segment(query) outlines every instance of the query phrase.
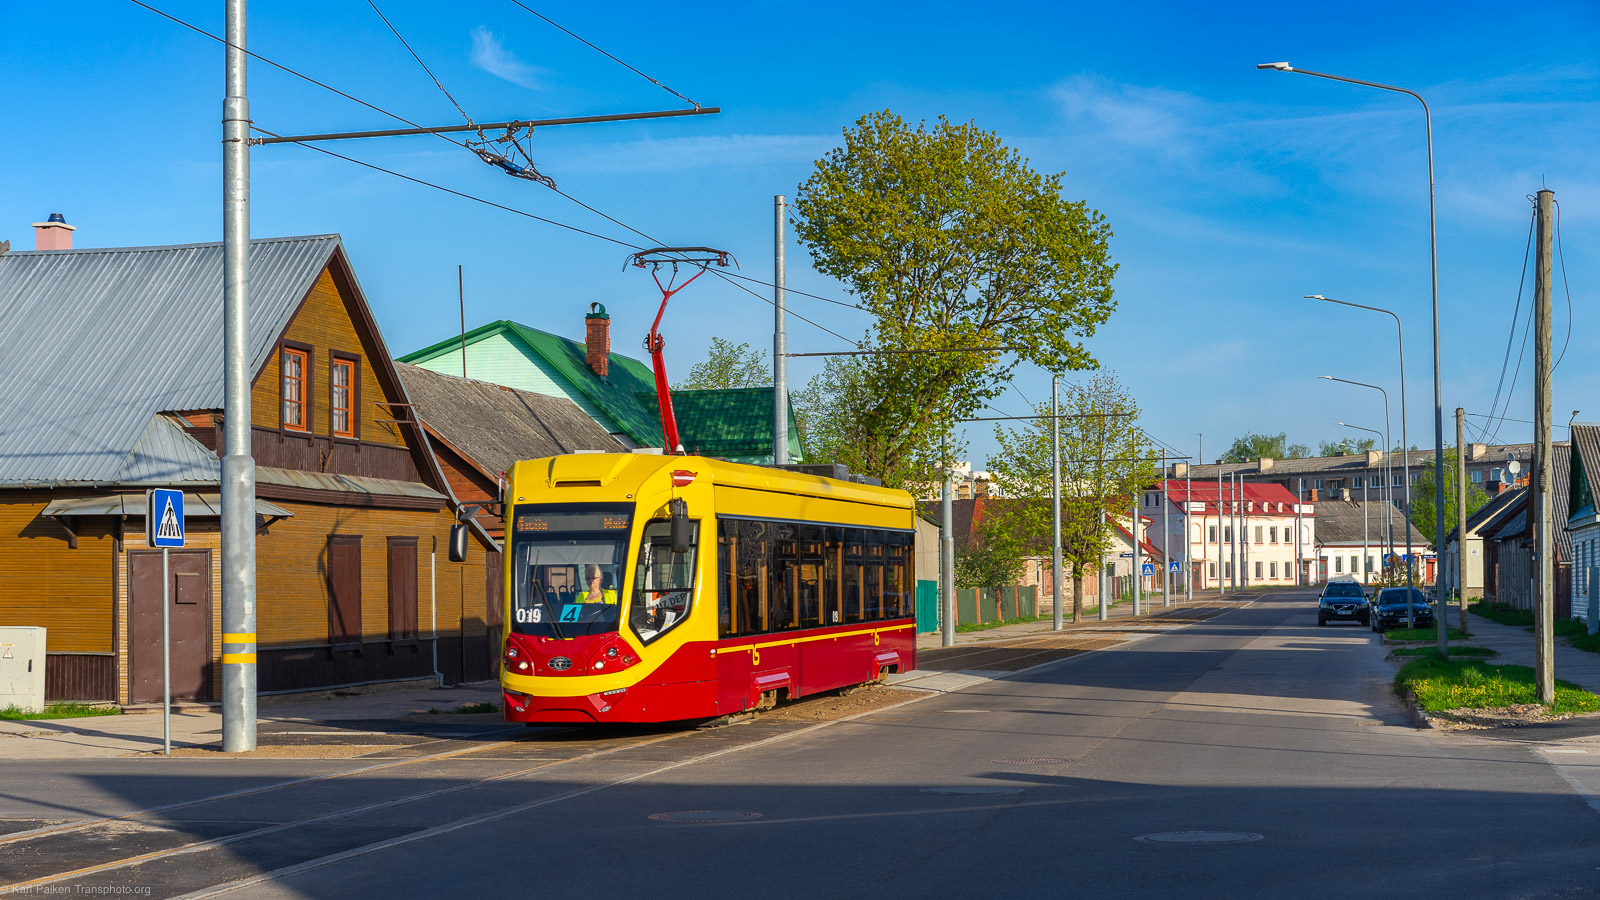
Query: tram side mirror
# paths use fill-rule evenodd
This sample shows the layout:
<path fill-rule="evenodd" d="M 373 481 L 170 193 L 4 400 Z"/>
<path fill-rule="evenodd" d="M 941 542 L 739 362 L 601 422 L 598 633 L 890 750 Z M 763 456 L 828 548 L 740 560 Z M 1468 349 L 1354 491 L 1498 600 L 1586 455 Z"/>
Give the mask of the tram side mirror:
<path fill-rule="evenodd" d="M 464 523 L 459 523 L 452 526 L 449 537 L 448 557 L 451 562 L 465 562 L 467 554 L 468 534 L 468 525 Z"/>
<path fill-rule="evenodd" d="M 690 534 L 691 530 L 688 517 L 686 501 L 680 498 L 676 498 L 669 501 L 670 519 L 670 539 L 671 549 L 674 554 L 681 554 L 688 553 L 691 548 Z"/>

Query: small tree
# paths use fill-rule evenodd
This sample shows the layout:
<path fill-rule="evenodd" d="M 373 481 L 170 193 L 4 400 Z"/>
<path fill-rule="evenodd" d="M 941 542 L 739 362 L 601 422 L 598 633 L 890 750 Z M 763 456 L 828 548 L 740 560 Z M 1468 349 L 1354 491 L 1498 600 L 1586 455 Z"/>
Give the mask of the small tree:
<path fill-rule="evenodd" d="M 1435 511 L 1435 469 L 1431 462 L 1425 464 L 1412 493 L 1411 515 L 1414 526 L 1435 548 L 1442 552 L 1436 532 L 1437 525 Z M 1458 518 L 1457 507 L 1456 465 L 1453 447 L 1446 447 L 1444 460 L 1445 486 L 1444 498 L 1445 502 L 1444 519 L 1446 533 L 1455 527 Z M 1479 484 L 1467 484 L 1467 516 L 1471 515 L 1488 502 L 1490 498 Z"/>
<path fill-rule="evenodd" d="M 1132 497 L 1160 476 L 1156 455 L 1139 424 L 1140 407 L 1112 373 L 1103 372 L 1083 383 L 1064 386 L 1061 409 L 1060 440 L 1062 467 L 1062 557 L 1073 573 L 1073 620 L 1081 619 L 1085 582 L 1089 574 L 1097 572 L 1111 537 L 1105 514 L 1117 515 L 1127 507 Z M 995 430 L 1001 451 L 989 459 L 989 467 L 1005 496 L 1025 500 L 1008 509 L 1002 520 L 1017 533 L 1020 544 L 1035 553 L 1049 553 L 1051 544 L 1050 419 L 1041 417 L 1018 429 L 1000 427 Z M 1049 417 L 1049 404 L 1040 404 L 1035 410 L 1042 416 Z"/>
<path fill-rule="evenodd" d="M 692 366 L 686 378 L 673 387 L 677 390 L 697 390 L 761 387 L 772 385 L 772 372 L 765 352 L 751 349 L 748 343 L 734 344 L 721 338 L 712 336 L 706 359 Z"/>
<path fill-rule="evenodd" d="M 1304 458 L 1309 456 L 1309 448 L 1304 445 L 1288 443 L 1286 432 L 1274 435 L 1251 433 L 1247 433 L 1234 441 L 1221 457 L 1224 462 L 1244 462 L 1253 461 L 1259 458 L 1290 459 Z"/>
<path fill-rule="evenodd" d="M 1376 449 L 1377 443 L 1376 439 L 1367 438 L 1358 440 L 1347 437 L 1336 441 L 1324 441 L 1319 444 L 1318 456 L 1326 457 L 1364 453 Z"/>

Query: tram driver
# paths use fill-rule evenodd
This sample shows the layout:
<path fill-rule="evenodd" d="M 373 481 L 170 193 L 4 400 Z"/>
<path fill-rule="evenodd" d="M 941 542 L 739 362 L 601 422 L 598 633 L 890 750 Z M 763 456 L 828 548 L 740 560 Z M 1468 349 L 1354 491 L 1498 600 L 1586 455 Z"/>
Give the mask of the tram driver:
<path fill-rule="evenodd" d="M 582 595 L 582 603 L 600 603 L 614 605 L 618 602 L 617 592 L 614 585 L 607 586 L 600 565 L 590 564 L 586 568 L 587 586 Z"/>

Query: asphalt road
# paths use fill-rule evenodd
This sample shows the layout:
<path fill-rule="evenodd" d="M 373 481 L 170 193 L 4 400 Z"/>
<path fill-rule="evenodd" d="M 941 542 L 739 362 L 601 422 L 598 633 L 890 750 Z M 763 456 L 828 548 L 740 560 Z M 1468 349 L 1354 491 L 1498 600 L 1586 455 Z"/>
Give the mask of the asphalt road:
<path fill-rule="evenodd" d="M 230 897 L 608 896 L 933 897 L 1600 897 L 1600 802 L 1591 805 L 1600 740 L 1543 745 L 1416 729 L 1388 686 L 1393 672 L 1375 635 L 1357 626 L 1317 628 L 1311 595 L 1285 592 L 1219 617 L 1054 662 L 960 692 L 929 697 L 907 691 L 907 704 L 830 725 L 765 721 L 700 732 L 494 734 L 476 743 L 430 745 L 402 760 L 124 760 L 8 766 L 0 775 L 0 863 L 0 883 L 50 879 L 77 869 L 63 884 L 151 890 L 150 897 L 225 889 Z M 254 792 L 119 822 L 78 825 L 85 818 L 229 792 Z M 273 784 L 375 766 L 369 772 L 278 787 Z"/>

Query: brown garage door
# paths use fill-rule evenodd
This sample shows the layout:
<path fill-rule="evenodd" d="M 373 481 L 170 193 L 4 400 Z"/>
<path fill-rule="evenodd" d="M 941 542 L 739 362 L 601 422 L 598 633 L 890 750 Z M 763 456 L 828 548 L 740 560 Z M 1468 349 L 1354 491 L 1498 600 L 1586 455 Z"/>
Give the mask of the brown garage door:
<path fill-rule="evenodd" d="M 212 650 L 211 645 L 211 551 L 170 551 L 169 577 L 172 695 L 174 699 L 207 701 L 211 699 Z M 130 596 L 129 634 L 131 702 L 159 702 L 162 697 L 162 626 L 161 553 L 157 551 L 129 551 Z"/>

